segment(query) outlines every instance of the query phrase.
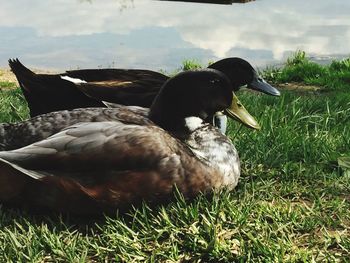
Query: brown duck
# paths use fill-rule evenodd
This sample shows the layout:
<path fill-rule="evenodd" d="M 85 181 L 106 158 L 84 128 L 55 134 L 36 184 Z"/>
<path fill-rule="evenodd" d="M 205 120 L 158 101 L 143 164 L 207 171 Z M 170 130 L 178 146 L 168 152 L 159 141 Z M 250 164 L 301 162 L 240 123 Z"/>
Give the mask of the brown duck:
<path fill-rule="evenodd" d="M 112 211 L 137 204 L 143 200 L 154 202 L 161 202 L 170 198 L 175 186 L 185 197 L 193 197 L 199 193 L 226 187 L 230 189 L 236 187 L 240 173 L 240 164 L 237 152 L 231 141 L 217 129 L 203 120 L 219 111 L 223 111 L 227 115 L 248 123 L 253 119 L 246 117 L 240 107 L 236 107 L 229 79 L 219 71 L 209 70 L 183 72 L 168 80 L 157 96 L 148 113 L 139 107 L 121 107 L 113 109 L 77 109 L 74 114 L 81 114 L 85 111 L 108 112 L 112 119 L 96 117 L 96 122 L 82 121 L 66 128 L 48 137 L 16 150 L 0 152 L 0 202 L 17 206 L 49 209 L 80 214 L 93 214 Z M 49 121 L 59 123 L 62 116 L 69 112 L 58 112 L 40 116 L 43 122 Z M 40 124 L 40 119 L 31 122 Z"/>

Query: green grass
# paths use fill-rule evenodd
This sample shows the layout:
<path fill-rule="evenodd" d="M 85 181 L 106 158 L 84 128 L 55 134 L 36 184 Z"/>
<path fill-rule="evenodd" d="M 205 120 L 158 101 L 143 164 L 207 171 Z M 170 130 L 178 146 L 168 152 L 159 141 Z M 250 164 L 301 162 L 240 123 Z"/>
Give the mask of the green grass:
<path fill-rule="evenodd" d="M 288 59 L 284 67 L 278 68 L 273 67 L 265 70 L 263 74 L 266 79 L 275 83 L 296 82 L 301 82 L 310 85 L 318 85 L 326 91 L 338 90 L 349 91 L 350 89 L 350 57 L 339 61 L 334 60 L 329 65 L 323 66 L 311 61 L 310 60 L 303 51 L 299 51 L 294 54 L 294 56 Z"/>
<path fill-rule="evenodd" d="M 238 95 L 246 107 L 259 121 L 263 128 L 260 132 L 255 132 L 232 122 L 229 126 L 229 134 L 240 153 L 242 164 L 242 177 L 235 191 L 223 191 L 207 196 L 200 196 L 192 201 L 186 201 L 179 194 L 176 201 L 164 206 L 150 207 L 146 205 L 130 210 L 127 214 L 91 219 L 54 215 L 40 216 L 6 208 L 0 208 L 0 262 L 135 262 L 144 261 L 157 262 L 196 261 L 207 262 L 350 262 L 350 178 L 337 165 L 337 158 L 350 155 L 350 91 L 343 88 L 343 79 L 326 93 L 296 93 L 284 91 L 279 98 L 242 91 Z M 28 115 L 18 89 L 1 93 L 0 103 L 2 121 L 15 121 Z M 338 70 L 347 70 L 346 62 L 333 62 L 331 66 L 321 67 L 326 73 L 332 66 Z M 294 67 L 291 58 L 287 66 L 279 71 L 284 72 L 289 67 Z M 278 76 L 274 80 L 282 81 Z"/>
<path fill-rule="evenodd" d="M 16 86 L 16 84 L 12 82 L 6 81 L 0 81 L 0 89 L 7 88 L 15 88 Z"/>
<path fill-rule="evenodd" d="M 193 59 L 189 59 L 191 60 L 187 60 L 183 61 L 181 69 L 182 70 L 186 71 L 187 70 L 194 70 L 203 68 L 203 65 L 199 62 Z"/>
<path fill-rule="evenodd" d="M 0 122 L 12 122 L 28 118 L 29 114 L 29 110 L 25 100 L 20 89 L 15 87 L 14 83 L 10 84 L 7 82 L 0 82 Z"/>

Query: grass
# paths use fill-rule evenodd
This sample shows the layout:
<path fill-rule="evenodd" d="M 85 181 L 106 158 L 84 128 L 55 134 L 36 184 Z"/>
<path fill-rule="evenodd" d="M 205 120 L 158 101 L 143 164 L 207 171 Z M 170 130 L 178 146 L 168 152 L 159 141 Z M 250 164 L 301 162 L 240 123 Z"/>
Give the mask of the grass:
<path fill-rule="evenodd" d="M 339 61 L 335 60 L 328 65 L 322 66 L 310 60 L 303 51 L 297 51 L 294 56 L 288 59 L 285 66 L 281 68 L 277 68 L 273 67 L 268 69 L 263 72 L 264 78 L 275 83 L 296 82 L 301 82 L 310 85 L 316 85 L 321 87 L 325 91 L 333 91 L 337 90 L 350 91 L 350 58 L 344 59 Z"/>
<path fill-rule="evenodd" d="M 282 91 L 282 96 L 278 98 L 243 91 L 239 93 L 239 97 L 252 114 L 256 116 L 263 128 L 260 132 L 251 131 L 232 122 L 229 126 L 229 134 L 239 151 L 242 162 L 242 177 L 235 191 L 223 191 L 207 196 L 200 196 L 192 201 L 186 201 L 178 194 L 176 201 L 164 206 L 150 207 L 145 204 L 141 207 L 132 209 L 127 214 L 110 216 L 94 219 L 73 218 L 66 215 L 30 215 L 25 212 L 6 208 L 0 208 L 0 262 L 137 262 L 141 261 L 158 262 L 311 262 L 350 262 L 350 179 L 337 164 L 338 157 L 350 155 L 350 94 L 346 77 L 320 87 L 327 93 L 306 92 L 297 94 L 289 91 Z M 325 76 L 315 76 L 313 67 L 318 68 L 330 77 L 337 74 L 345 76 L 350 72 L 346 60 L 335 62 L 328 66 L 310 66 L 306 56 L 291 58 L 284 68 L 276 70 L 275 76 L 269 76 L 272 82 L 297 81 L 315 85 L 316 79 L 324 81 Z M 0 99 L 1 121 L 13 121 L 25 118 L 28 114 L 18 89 L 2 91 Z M 286 72 L 295 72 L 289 78 Z M 270 70 L 264 74 L 272 74 Z"/>
<path fill-rule="evenodd" d="M 29 115 L 29 110 L 25 100 L 20 89 L 18 88 L 13 88 L 16 86 L 12 83 L 6 82 L 0 82 L 0 122 L 13 122 L 26 119 Z"/>

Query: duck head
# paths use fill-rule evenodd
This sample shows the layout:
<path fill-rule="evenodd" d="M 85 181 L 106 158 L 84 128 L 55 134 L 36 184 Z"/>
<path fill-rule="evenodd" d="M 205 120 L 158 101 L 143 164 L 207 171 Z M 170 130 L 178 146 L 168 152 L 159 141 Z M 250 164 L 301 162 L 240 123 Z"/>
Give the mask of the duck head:
<path fill-rule="evenodd" d="M 280 92 L 275 88 L 266 82 L 263 78 L 259 76 L 255 69 L 252 67 L 250 63 L 243 59 L 236 57 L 232 57 L 230 58 L 226 58 L 218 61 L 212 64 L 208 68 L 216 69 L 223 73 L 230 79 L 233 91 L 239 90 L 241 86 L 247 85 L 247 88 L 262 92 L 271 95 L 276 96 L 280 96 Z"/>
<path fill-rule="evenodd" d="M 246 110 L 234 94 L 229 79 L 222 72 L 212 69 L 206 69 L 199 71 L 189 71 L 183 72 L 170 79 L 165 83 L 155 99 L 150 109 L 149 118 L 164 129 L 173 133 L 178 134 L 185 130 L 186 124 L 186 119 L 190 117 L 196 117 L 205 120 L 211 120 L 214 115 L 218 112 L 222 112 L 229 117 L 239 121 L 248 126 L 257 129 L 261 128 L 256 121 Z"/>

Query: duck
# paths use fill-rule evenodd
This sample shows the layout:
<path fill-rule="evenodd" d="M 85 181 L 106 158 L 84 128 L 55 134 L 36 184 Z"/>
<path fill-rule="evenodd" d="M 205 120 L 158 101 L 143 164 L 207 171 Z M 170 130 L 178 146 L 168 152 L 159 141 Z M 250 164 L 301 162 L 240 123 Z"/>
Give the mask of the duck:
<path fill-rule="evenodd" d="M 156 204 L 171 201 L 174 191 L 178 191 L 186 198 L 192 198 L 201 193 L 205 193 L 224 188 L 235 189 L 240 176 L 240 161 L 237 150 L 230 139 L 204 119 L 218 112 L 223 112 L 226 116 L 244 122 L 249 122 L 253 117 L 236 106 L 231 84 L 226 75 L 214 69 L 206 69 L 198 71 L 188 71 L 180 73 L 166 81 L 146 114 L 139 106 L 123 106 L 111 109 L 96 108 L 76 109 L 76 115 L 91 110 L 113 112 L 113 119 L 103 118 L 93 121 L 81 121 L 71 125 L 44 139 L 37 139 L 34 143 L 18 149 L 0 152 L 0 203 L 30 209 L 39 209 L 82 215 L 110 213 L 137 205 L 144 201 Z M 47 120 L 59 124 L 62 111 L 48 114 Z M 45 115 L 35 121 L 44 121 Z"/>
<path fill-rule="evenodd" d="M 154 100 L 163 84 L 170 78 L 162 73 L 149 70 L 137 69 L 118 69 L 114 68 L 70 70 L 59 74 L 36 74 L 26 67 L 17 59 L 9 59 L 9 65 L 12 71 L 15 75 L 29 107 L 31 117 L 50 112 L 62 110 L 68 110 L 77 108 L 96 107 L 113 107 L 114 103 L 119 104 L 145 107 L 149 108 Z M 279 96 L 280 92 L 275 88 L 266 82 L 257 72 L 249 62 L 241 58 L 235 57 L 230 57 L 218 61 L 210 65 L 208 68 L 219 70 L 228 77 L 235 92 L 245 85 L 250 89 L 262 92 L 275 96 Z"/>

